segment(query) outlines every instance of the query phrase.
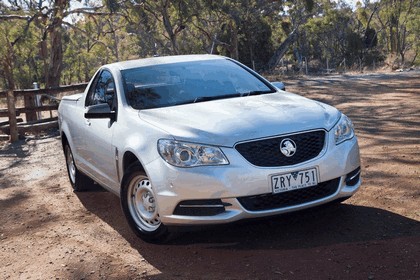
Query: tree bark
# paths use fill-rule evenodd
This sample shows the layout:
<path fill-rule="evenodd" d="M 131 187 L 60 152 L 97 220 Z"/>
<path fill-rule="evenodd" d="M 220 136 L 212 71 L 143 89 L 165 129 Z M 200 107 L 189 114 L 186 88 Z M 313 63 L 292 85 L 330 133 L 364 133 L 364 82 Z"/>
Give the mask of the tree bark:
<path fill-rule="evenodd" d="M 291 32 L 288 36 L 280 45 L 277 49 L 274 54 L 270 59 L 266 67 L 266 70 L 271 70 L 275 68 L 279 63 L 281 59 L 284 55 L 288 49 L 291 44 L 294 43 L 297 38 L 297 28 Z"/>
<path fill-rule="evenodd" d="M 7 103 L 9 116 L 10 134 L 10 140 L 12 143 L 18 141 L 18 134 L 16 114 L 15 101 L 14 93 L 13 91 L 15 86 L 14 82 L 13 71 L 13 48 L 9 41 L 7 42 L 7 54 L 3 62 L 3 67 L 8 89 L 7 96 Z"/>
<path fill-rule="evenodd" d="M 165 29 L 170 39 L 172 45 L 173 53 L 175 54 L 179 54 L 177 40 L 176 35 L 173 30 L 173 28 L 168 12 L 169 1 L 162 1 L 162 8 L 161 12 Z"/>
<path fill-rule="evenodd" d="M 50 59 L 46 76 L 46 88 L 52 88 L 60 86 L 60 80 L 62 69 L 63 54 L 62 39 L 62 28 L 63 14 L 67 4 L 67 0 L 54 0 L 54 11 L 52 17 L 52 21 L 50 27 L 50 42 L 51 48 L 50 55 Z"/>

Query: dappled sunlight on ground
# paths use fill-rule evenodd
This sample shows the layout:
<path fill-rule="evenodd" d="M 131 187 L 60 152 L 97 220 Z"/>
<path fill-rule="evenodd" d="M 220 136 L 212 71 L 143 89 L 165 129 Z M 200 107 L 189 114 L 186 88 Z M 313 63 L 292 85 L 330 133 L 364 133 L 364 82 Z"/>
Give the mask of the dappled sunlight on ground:
<path fill-rule="evenodd" d="M 261 220 L 246 221 L 230 225 L 196 229 L 191 232 L 178 232 L 177 237 L 165 245 L 146 244 L 133 234 L 123 216 L 118 197 L 95 185 L 87 192 L 73 193 L 67 175 L 60 139 L 56 136 L 23 140 L 12 145 L 2 143 L 0 152 L 0 279 L 7 279 L 268 279 L 420 279 L 420 73 L 414 73 L 313 77 L 285 80 L 287 90 L 337 106 L 354 121 L 361 149 L 363 185 L 356 195 L 340 205 L 333 205 Z"/>

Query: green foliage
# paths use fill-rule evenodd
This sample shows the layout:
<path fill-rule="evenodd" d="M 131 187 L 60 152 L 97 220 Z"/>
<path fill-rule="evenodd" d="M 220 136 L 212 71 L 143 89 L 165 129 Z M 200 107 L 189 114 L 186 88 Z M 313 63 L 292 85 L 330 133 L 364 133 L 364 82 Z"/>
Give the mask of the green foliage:
<path fill-rule="evenodd" d="M 27 89 L 35 81 L 45 85 L 50 66 L 62 65 L 61 83 L 69 84 L 88 81 L 99 65 L 117 61 L 156 55 L 211 53 L 232 57 L 257 70 L 264 68 L 272 56 L 287 38 L 291 39 L 286 51 L 281 53 L 301 67 L 302 57 L 309 61 L 317 61 L 322 69 L 328 59 L 330 68 L 339 67 L 345 61 L 347 67 L 358 66 L 361 60 L 365 67 L 382 62 L 388 54 L 399 57 L 398 63 L 409 65 L 413 63 L 419 65 L 420 37 L 420 6 L 416 0 L 396 0 L 364 1 L 357 4 L 353 11 L 344 1 L 320 0 L 226 0 L 221 1 L 203 0 L 103 0 L 102 7 L 99 1 L 81 1 L 92 6 L 74 7 L 65 0 L 39 0 L 33 1 L 16 1 L 0 2 L 0 88 L 7 88 L 5 62 L 12 57 L 14 86 Z M 50 54 L 59 43 L 63 51 L 61 60 Z M 54 32 L 60 32 L 61 36 L 55 44 L 50 40 Z M 296 32 L 296 39 L 289 36 Z M 77 16 L 72 20 L 71 15 Z"/>
<path fill-rule="evenodd" d="M 0 45 L 2 46 L 0 49 L 0 62 L 1 68 L 0 88 L 6 88 L 7 86 L 6 78 L 4 73 L 3 64 L 8 57 L 8 56 L 12 56 L 13 62 L 13 71 L 12 73 L 15 78 L 15 87 L 22 88 L 28 88 L 32 86 L 32 82 L 39 77 L 41 65 L 37 60 L 37 48 L 33 48 L 36 43 L 36 29 L 32 25 L 26 30 L 26 23 L 21 21 L 14 22 L 10 21 L 0 21 Z M 9 43 L 12 48 L 10 49 L 6 47 Z"/>

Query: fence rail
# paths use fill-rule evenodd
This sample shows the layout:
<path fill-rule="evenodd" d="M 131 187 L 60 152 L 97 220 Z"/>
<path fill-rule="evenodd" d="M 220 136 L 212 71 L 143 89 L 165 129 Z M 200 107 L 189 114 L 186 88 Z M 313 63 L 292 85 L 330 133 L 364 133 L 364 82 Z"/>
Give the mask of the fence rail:
<path fill-rule="evenodd" d="M 28 89 L 14 90 L 14 93 L 15 97 L 23 96 L 28 95 L 46 94 L 53 95 L 57 95 L 64 92 L 81 91 L 83 91 L 87 85 L 87 83 L 82 83 L 80 84 L 68 85 L 57 87 L 59 88 L 45 89 Z M 0 98 L 6 98 L 8 90 L 3 90 L 5 91 L 0 91 Z"/>
<path fill-rule="evenodd" d="M 8 121 L 4 122 L 0 122 L 0 132 L 10 135 L 10 138 L 12 142 L 16 140 L 18 134 L 22 134 L 27 132 L 36 133 L 51 128 L 58 127 L 58 122 L 56 117 L 54 117 L 52 112 L 58 110 L 59 101 L 62 96 L 84 91 L 87 85 L 87 83 L 70 85 L 52 89 L 32 89 L 14 90 L 12 96 L 11 92 L 5 91 L 0 91 L 0 104 L 6 104 L 7 108 L 0 108 L 0 118 L 8 117 Z M 16 107 L 16 98 L 24 98 L 24 107 Z M 50 111 L 50 115 L 49 118 L 44 118 L 38 113 L 44 111 Z M 25 114 L 25 122 L 20 117 L 18 123 L 17 118 L 20 114 Z M 43 100 L 49 100 L 49 104 L 43 104 Z M 1 102 L 2 99 L 6 99 L 6 102 Z M 2 135 L 1 139 L 3 139 L 7 136 Z"/>
<path fill-rule="evenodd" d="M 19 108 L 15 108 L 16 110 L 16 116 L 18 116 L 23 113 L 30 113 L 44 111 L 50 111 L 57 110 L 58 106 L 58 104 L 53 104 L 55 105 L 46 105 L 30 108 L 21 107 Z M 8 117 L 9 115 L 9 110 L 7 109 L 0 109 L 0 117 Z"/>

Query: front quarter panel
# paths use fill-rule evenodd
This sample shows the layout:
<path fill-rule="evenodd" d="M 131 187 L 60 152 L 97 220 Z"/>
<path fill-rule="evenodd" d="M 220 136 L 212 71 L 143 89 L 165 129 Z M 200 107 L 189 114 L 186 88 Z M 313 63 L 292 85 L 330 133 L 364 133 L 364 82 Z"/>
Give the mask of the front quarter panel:
<path fill-rule="evenodd" d="M 120 112 L 118 121 L 119 125 L 115 127 L 113 141 L 113 145 L 118 149 L 119 159 L 118 166 L 120 177 L 120 182 L 128 166 L 124 166 L 123 158 L 126 153 L 133 153 L 145 169 L 146 173 L 149 173 L 145 167 L 151 162 L 159 158 L 160 158 L 157 148 L 157 144 L 158 140 L 163 138 L 168 139 L 173 139 L 172 136 L 150 124 L 141 120 L 138 116 L 138 111 L 125 106 Z"/>

